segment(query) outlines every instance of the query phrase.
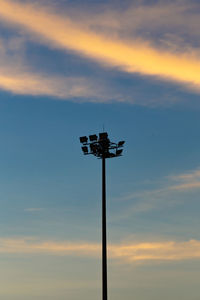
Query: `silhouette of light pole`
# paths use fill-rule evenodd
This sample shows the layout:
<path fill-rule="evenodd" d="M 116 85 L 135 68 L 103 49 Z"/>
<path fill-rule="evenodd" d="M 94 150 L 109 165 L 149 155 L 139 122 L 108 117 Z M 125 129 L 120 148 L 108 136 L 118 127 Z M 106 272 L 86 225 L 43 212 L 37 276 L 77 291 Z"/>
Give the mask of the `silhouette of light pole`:
<path fill-rule="evenodd" d="M 80 141 L 82 145 L 82 150 L 85 156 L 91 154 L 102 160 L 102 300 L 107 300 L 107 247 L 106 224 L 106 158 L 112 158 L 122 156 L 123 146 L 126 141 L 121 141 L 117 143 L 114 143 L 109 140 L 107 132 L 101 132 L 98 137 L 96 134 L 89 136 L 89 143 L 88 141 L 88 137 L 84 136 L 80 137 Z"/>

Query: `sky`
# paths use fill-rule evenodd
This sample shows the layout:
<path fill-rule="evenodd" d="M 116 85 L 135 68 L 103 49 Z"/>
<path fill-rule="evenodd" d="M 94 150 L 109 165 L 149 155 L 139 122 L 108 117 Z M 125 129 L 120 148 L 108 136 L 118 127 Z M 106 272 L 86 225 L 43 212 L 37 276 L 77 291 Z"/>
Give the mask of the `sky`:
<path fill-rule="evenodd" d="M 83 156 L 78 137 L 107 131 L 112 142 L 126 141 L 122 157 L 107 160 L 107 214 L 108 248 L 108 299 L 113 300 L 178 300 L 199 300 L 200 252 L 200 205 L 199 201 L 200 183 L 200 37 L 200 1 L 173 0 L 98 0 L 0 0 L 0 218 L 0 298 L 4 300 L 101 300 L 101 161 L 91 156 Z"/>

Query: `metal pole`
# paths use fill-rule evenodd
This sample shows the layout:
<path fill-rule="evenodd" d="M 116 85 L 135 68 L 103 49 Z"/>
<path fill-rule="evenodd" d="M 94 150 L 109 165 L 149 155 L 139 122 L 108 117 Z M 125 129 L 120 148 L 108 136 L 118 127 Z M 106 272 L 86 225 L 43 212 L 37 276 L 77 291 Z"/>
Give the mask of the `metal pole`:
<path fill-rule="evenodd" d="M 120 141 L 117 143 L 112 143 L 108 137 L 108 132 L 101 132 L 98 136 L 95 134 L 89 136 L 89 143 L 88 141 L 88 137 L 84 136 L 80 137 L 80 141 L 82 145 L 82 150 L 85 155 L 93 155 L 98 158 L 102 159 L 102 300 L 107 300 L 107 247 L 106 224 L 106 158 L 110 158 L 122 156 L 123 149 L 121 149 L 126 141 Z"/>
<path fill-rule="evenodd" d="M 102 300 L 107 300 L 107 247 L 106 228 L 106 161 L 105 163 L 106 160 L 104 156 L 102 159 Z"/>

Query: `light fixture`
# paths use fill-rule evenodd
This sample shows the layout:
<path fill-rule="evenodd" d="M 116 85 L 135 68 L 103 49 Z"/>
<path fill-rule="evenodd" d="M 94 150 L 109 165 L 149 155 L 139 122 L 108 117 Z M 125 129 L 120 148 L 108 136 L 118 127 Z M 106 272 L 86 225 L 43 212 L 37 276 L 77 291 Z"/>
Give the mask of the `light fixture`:
<path fill-rule="evenodd" d="M 116 152 L 116 156 L 120 156 L 122 153 L 123 149 L 117 149 Z"/>
<path fill-rule="evenodd" d="M 88 139 L 87 136 L 83 136 L 81 137 L 80 138 L 80 142 L 84 144 L 87 143 Z"/>
<path fill-rule="evenodd" d="M 80 138 L 80 142 L 84 145 L 82 149 L 85 155 L 87 154 L 91 154 L 102 160 L 102 300 L 107 300 L 107 248 L 106 225 L 106 158 L 112 158 L 116 157 L 121 156 L 123 149 L 117 149 L 123 147 L 125 142 L 121 141 L 117 143 L 111 142 L 108 137 L 108 132 L 101 132 L 98 139 L 97 135 L 90 135 L 89 138 L 90 142 L 88 142 L 88 138 L 85 136 Z"/>
<path fill-rule="evenodd" d="M 91 142 L 93 141 L 97 141 L 98 138 L 96 134 L 92 135 L 90 135 L 89 138 Z"/>
<path fill-rule="evenodd" d="M 108 137 L 108 133 L 106 132 L 101 132 L 103 133 L 99 133 L 99 139 L 102 140 L 106 140 Z"/>
<path fill-rule="evenodd" d="M 84 146 L 83 145 L 82 150 L 84 153 L 84 154 L 88 154 L 88 147 L 86 146 Z"/>
<path fill-rule="evenodd" d="M 118 147 L 122 147 L 124 145 L 125 141 L 122 141 L 118 142 Z"/>

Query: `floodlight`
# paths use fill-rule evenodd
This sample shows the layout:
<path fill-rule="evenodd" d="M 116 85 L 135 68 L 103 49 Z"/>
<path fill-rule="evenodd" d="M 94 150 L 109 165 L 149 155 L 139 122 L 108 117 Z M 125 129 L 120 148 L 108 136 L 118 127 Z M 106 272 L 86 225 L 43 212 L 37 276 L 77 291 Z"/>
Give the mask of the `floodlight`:
<path fill-rule="evenodd" d="M 118 147 L 122 147 L 124 145 L 125 141 L 121 141 L 118 143 Z"/>
<path fill-rule="evenodd" d="M 109 153 L 109 158 L 116 157 L 116 155 L 114 153 L 110 152 Z"/>
<path fill-rule="evenodd" d="M 81 137 L 80 138 L 80 142 L 83 143 L 87 143 L 88 139 L 87 136 L 83 136 Z"/>
<path fill-rule="evenodd" d="M 86 146 L 84 146 L 83 145 L 82 150 L 84 153 L 84 154 L 88 154 L 88 147 Z"/>
<path fill-rule="evenodd" d="M 89 136 L 90 141 L 97 141 L 98 138 L 96 134 L 92 135 Z"/>
<path fill-rule="evenodd" d="M 117 149 L 116 152 L 116 156 L 118 156 L 122 154 L 123 149 Z"/>
<path fill-rule="evenodd" d="M 102 140 L 106 140 L 108 137 L 108 133 L 106 132 L 102 132 L 104 133 L 99 133 L 99 139 Z"/>
<path fill-rule="evenodd" d="M 82 144 L 82 150 L 85 155 L 92 155 L 99 159 L 101 159 L 102 163 L 102 300 L 107 300 L 107 246 L 106 223 L 106 159 L 118 157 L 122 156 L 123 146 L 126 141 L 120 141 L 117 143 L 112 142 L 108 137 L 108 132 L 102 132 L 98 135 L 94 134 L 89 136 L 89 142 L 87 136 L 80 137 L 80 141 Z"/>

